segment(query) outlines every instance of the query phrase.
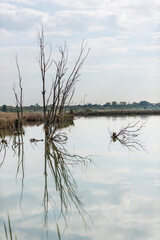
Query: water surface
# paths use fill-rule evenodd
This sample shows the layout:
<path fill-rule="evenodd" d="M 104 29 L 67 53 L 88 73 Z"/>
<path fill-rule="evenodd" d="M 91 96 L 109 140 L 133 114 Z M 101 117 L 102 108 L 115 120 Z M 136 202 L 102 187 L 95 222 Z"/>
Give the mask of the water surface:
<path fill-rule="evenodd" d="M 159 126 L 160 118 L 159 116 L 142 117 L 105 117 L 81 118 L 76 120 L 74 125 L 63 130 L 67 132 L 68 140 L 64 147 L 71 156 L 59 164 L 55 163 L 55 174 L 54 176 L 48 161 L 45 167 L 45 141 L 30 144 L 29 140 L 33 138 L 45 140 L 43 130 L 43 126 L 25 127 L 25 131 L 23 148 L 24 154 L 20 148 L 18 159 L 18 148 L 13 151 L 12 146 L 12 138 L 9 145 L 6 149 L 6 155 L 5 160 L 0 170 L 0 239 L 5 239 L 3 224 L 3 220 L 7 221 L 7 213 L 9 213 L 12 226 L 13 232 L 17 234 L 17 238 L 23 240 L 31 239 L 32 240 L 47 239 L 47 234 L 49 239 L 58 239 L 57 232 L 57 223 L 60 230 L 62 239 L 89 240 L 105 239 L 110 240 L 138 239 L 143 240 L 158 240 L 160 236 L 160 147 L 159 142 L 160 130 Z M 143 134 L 138 137 L 143 147 L 140 151 L 133 149 L 131 151 L 117 141 L 110 144 L 110 136 L 108 128 L 112 131 L 118 132 L 120 128 L 129 122 L 138 120 L 142 121 L 146 121 L 145 126 L 142 131 Z M 0 154 L 0 161 L 3 159 L 4 151 L 3 149 Z M 76 154 L 81 156 L 81 159 L 74 156 Z"/>

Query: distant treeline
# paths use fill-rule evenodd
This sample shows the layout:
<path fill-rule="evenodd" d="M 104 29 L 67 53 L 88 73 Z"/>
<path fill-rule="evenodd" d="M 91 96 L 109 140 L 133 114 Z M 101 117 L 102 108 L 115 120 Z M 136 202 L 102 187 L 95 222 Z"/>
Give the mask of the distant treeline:
<path fill-rule="evenodd" d="M 84 105 L 77 105 L 65 106 L 66 110 L 71 111 L 81 111 L 83 110 L 88 111 L 92 111 L 105 110 L 103 111 L 110 110 L 122 110 L 120 109 L 127 110 L 139 110 L 143 109 L 150 110 L 160 110 L 160 103 L 151 103 L 147 101 L 140 101 L 139 103 L 135 102 L 131 103 L 121 102 L 118 103 L 115 101 L 111 102 L 108 102 L 103 105 L 97 104 L 93 104 L 89 103 Z M 34 104 L 36 105 L 25 106 L 23 107 L 23 111 L 26 112 L 39 112 L 43 111 L 43 107 L 38 104 Z M 16 112 L 16 107 L 4 105 L 2 106 L 0 106 L 0 111 L 3 112 Z M 50 108 L 50 107 L 51 106 L 47 107 Z"/>

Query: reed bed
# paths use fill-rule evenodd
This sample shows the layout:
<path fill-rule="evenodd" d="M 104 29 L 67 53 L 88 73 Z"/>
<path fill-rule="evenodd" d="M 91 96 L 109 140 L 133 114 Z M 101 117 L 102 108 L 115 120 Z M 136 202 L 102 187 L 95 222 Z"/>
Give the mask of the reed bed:
<path fill-rule="evenodd" d="M 15 113 L 8 113 L 0 112 L 0 129 L 14 129 L 14 123 L 17 118 L 17 114 Z M 44 119 L 43 114 L 42 112 L 37 113 L 37 112 L 30 113 L 24 112 L 23 115 L 23 124 L 24 126 L 28 125 L 32 125 L 34 124 L 38 125 L 42 123 L 43 123 Z M 73 115 L 69 114 L 65 114 L 59 119 L 58 128 L 61 128 L 66 127 L 73 124 Z"/>
<path fill-rule="evenodd" d="M 24 113 L 23 120 L 25 122 L 43 122 L 44 119 L 43 114 L 44 113 Z"/>
<path fill-rule="evenodd" d="M 15 113 L 8 113 L 0 112 L 0 129 L 13 129 L 14 127 L 14 123 L 17 118 L 17 114 Z M 23 122 L 25 126 L 28 123 L 36 123 L 43 122 L 43 114 L 41 113 L 24 113 L 23 116 Z"/>

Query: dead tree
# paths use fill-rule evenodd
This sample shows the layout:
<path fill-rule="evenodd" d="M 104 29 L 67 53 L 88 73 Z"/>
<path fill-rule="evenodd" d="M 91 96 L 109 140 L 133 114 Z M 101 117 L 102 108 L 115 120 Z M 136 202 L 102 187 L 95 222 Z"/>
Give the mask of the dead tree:
<path fill-rule="evenodd" d="M 79 55 L 74 64 L 69 74 L 67 71 L 69 69 L 67 68 L 68 56 L 68 50 L 66 44 L 63 46 L 58 46 L 58 50 L 60 54 L 60 61 L 54 61 L 56 72 L 55 77 L 54 77 L 48 98 L 46 98 L 46 74 L 49 68 L 51 68 L 53 61 L 51 58 L 52 49 L 50 44 L 48 56 L 46 50 L 47 43 L 45 43 L 44 36 L 43 27 L 38 33 L 38 43 L 40 50 L 40 52 L 38 60 L 40 68 L 43 87 L 42 91 L 43 101 L 44 125 L 46 132 L 48 132 L 49 139 L 51 139 L 56 131 L 58 122 L 62 117 L 64 112 L 65 106 L 70 104 L 73 97 L 76 83 L 81 75 L 80 71 L 84 62 L 88 55 L 90 50 L 87 45 L 84 41 L 82 42 Z M 50 101 L 51 103 L 51 108 L 48 107 Z"/>
<path fill-rule="evenodd" d="M 131 150 L 135 149 L 139 151 L 141 150 L 145 150 L 146 151 L 141 142 L 137 138 L 141 133 L 142 128 L 144 127 L 146 122 L 142 122 L 142 123 L 139 121 L 135 122 L 131 122 L 129 123 L 124 127 L 122 127 L 118 133 L 115 132 L 111 133 L 110 131 L 111 138 L 110 145 L 112 142 L 116 142 L 117 140 L 125 147 L 129 150 L 131 151 Z"/>
<path fill-rule="evenodd" d="M 48 70 L 51 66 L 53 61 L 52 61 L 51 57 L 52 51 L 51 44 L 50 46 L 49 53 L 47 57 L 46 50 L 47 43 L 45 43 L 44 37 L 44 33 L 43 28 L 42 26 L 41 30 L 38 30 L 38 43 L 40 51 L 39 53 L 39 57 L 37 58 L 39 65 L 41 73 L 42 83 L 43 86 L 42 87 L 43 105 L 44 123 L 45 127 L 46 126 L 47 112 L 46 95 L 46 74 Z"/>
<path fill-rule="evenodd" d="M 21 132 L 22 132 L 23 118 L 23 93 L 22 82 L 22 78 L 19 66 L 17 55 L 16 56 L 16 64 L 18 72 L 19 86 L 20 91 L 20 95 L 19 97 L 17 93 L 14 85 L 13 89 L 14 93 L 16 102 L 17 118 L 16 123 L 15 121 L 15 125 L 16 131 Z"/>

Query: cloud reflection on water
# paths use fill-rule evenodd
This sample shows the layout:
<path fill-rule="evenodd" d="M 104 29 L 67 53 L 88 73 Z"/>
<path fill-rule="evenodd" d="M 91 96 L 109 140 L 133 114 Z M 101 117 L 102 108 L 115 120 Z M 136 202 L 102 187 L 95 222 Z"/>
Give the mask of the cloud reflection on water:
<path fill-rule="evenodd" d="M 159 214 L 160 210 L 160 206 L 159 202 L 160 196 L 160 177 L 159 179 L 160 168 L 158 143 L 159 135 L 154 133 L 160 118 L 150 117 L 145 130 L 145 136 L 141 138 L 146 141 L 149 153 L 135 152 L 130 153 L 116 145 L 109 153 L 107 146 L 108 137 L 106 137 L 107 129 L 107 125 L 112 123 L 116 125 L 121 126 L 126 119 L 117 118 L 113 123 L 111 118 L 106 118 L 78 119 L 68 135 L 69 139 L 66 147 L 68 151 L 80 153 L 84 155 L 93 154 L 92 160 L 96 163 L 88 168 L 85 173 L 81 172 L 79 168 L 75 168 L 72 173 L 77 185 L 78 195 L 83 203 L 86 211 L 93 220 L 94 226 L 90 221 L 87 232 L 86 232 L 77 212 L 73 206 L 68 227 L 62 235 L 62 239 L 93 240 L 101 239 L 118 240 L 130 239 L 139 240 L 154 240 L 159 238 L 160 234 L 159 226 L 160 218 Z M 42 155 L 43 153 L 43 145 L 41 142 L 34 151 L 29 142 L 30 137 L 42 138 L 42 131 L 38 132 L 37 128 L 27 129 L 25 137 L 25 173 L 24 194 L 21 209 L 19 207 L 19 201 L 21 185 L 19 177 L 14 181 L 15 176 L 16 162 L 11 153 L 8 153 L 5 163 L 1 169 L 0 182 L 1 186 L 0 191 L 0 210 L 4 218 L 7 210 L 10 212 L 13 228 L 17 231 L 17 235 L 22 239 L 28 239 L 37 240 L 41 239 L 43 223 L 43 207 L 42 202 L 44 186 L 44 163 Z M 56 238 L 56 221 L 51 207 L 49 207 L 48 212 L 49 223 L 48 227 L 49 239 Z M 52 196 L 54 196 L 55 202 L 59 204 L 59 197 L 56 190 L 55 190 L 52 177 L 48 175 L 48 190 Z M 60 216 L 59 221 L 59 228 L 63 230 L 65 225 L 63 220 Z M 54 207 L 54 214 L 58 216 L 60 208 L 57 204 Z M 0 233 L 2 233 L 2 229 L 0 224 Z M 148 139 L 152 140 L 151 145 Z"/>

